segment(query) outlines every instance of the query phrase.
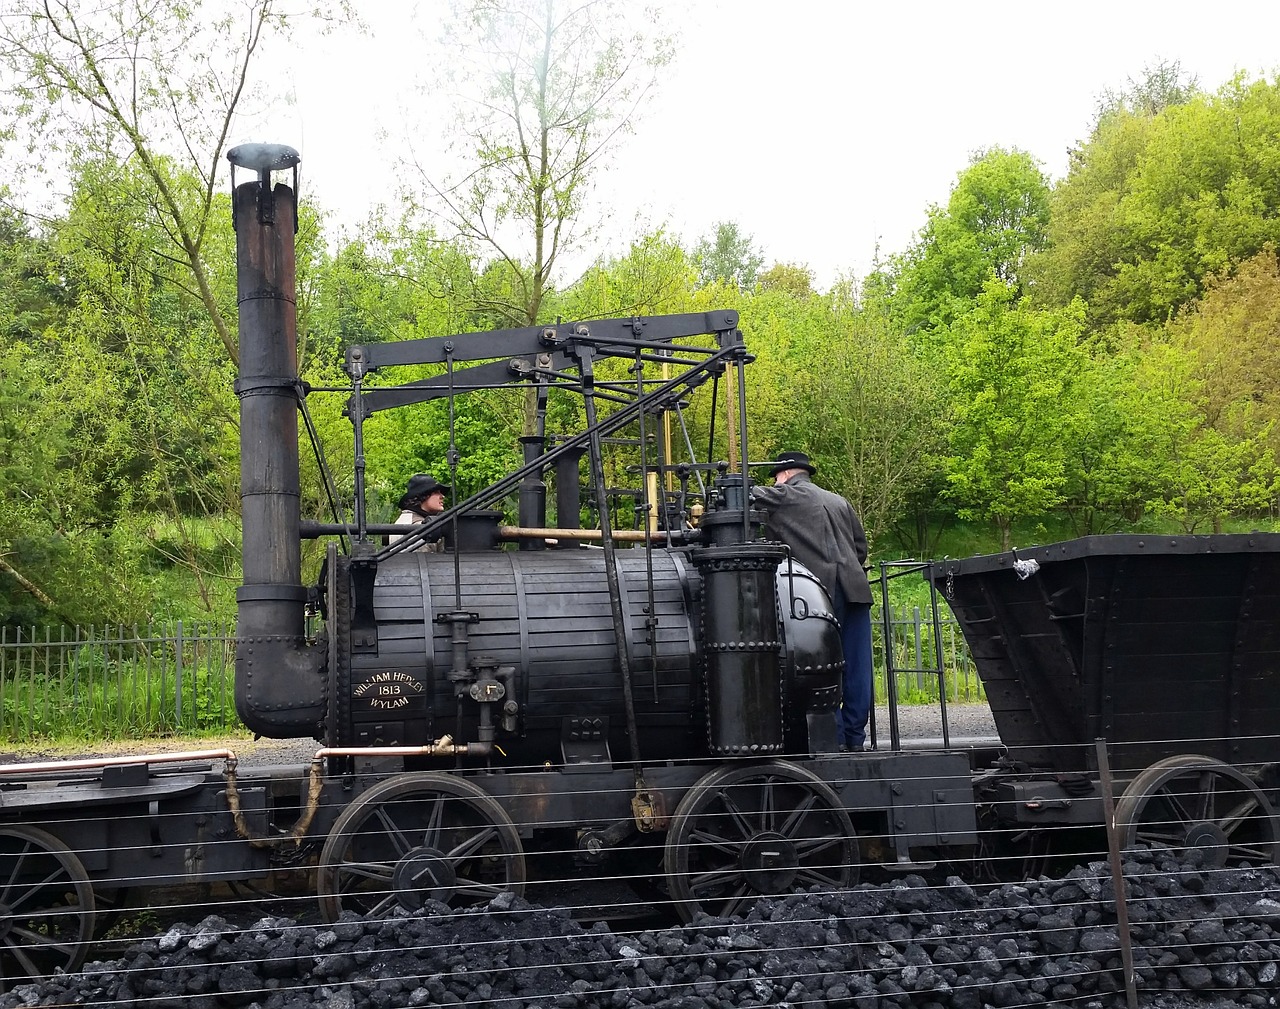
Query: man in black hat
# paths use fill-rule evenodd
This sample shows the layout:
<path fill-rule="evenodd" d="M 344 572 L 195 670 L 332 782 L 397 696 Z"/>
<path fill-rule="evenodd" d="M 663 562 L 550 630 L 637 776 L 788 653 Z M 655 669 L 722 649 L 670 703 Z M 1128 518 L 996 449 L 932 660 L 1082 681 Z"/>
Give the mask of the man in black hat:
<path fill-rule="evenodd" d="M 417 474 L 410 478 L 405 493 L 399 501 L 399 506 L 402 510 L 396 521 L 398 525 L 423 523 L 427 519 L 444 511 L 444 496 L 447 488 L 429 474 Z M 442 543 L 438 540 L 433 542 L 423 541 L 412 549 L 418 551 L 439 552 L 442 548 Z M 392 535 L 389 539 L 390 544 L 401 540 L 403 535 Z"/>
<path fill-rule="evenodd" d="M 868 555 L 864 528 L 849 501 L 816 485 L 810 478 L 817 470 L 804 452 L 781 452 L 772 470 L 775 486 L 754 488 L 752 501 L 767 510 L 766 535 L 789 546 L 796 560 L 814 573 L 833 596 L 835 614 L 840 623 L 845 662 L 840 731 L 843 749 L 862 750 L 872 701 L 871 589 L 863 566 Z"/>

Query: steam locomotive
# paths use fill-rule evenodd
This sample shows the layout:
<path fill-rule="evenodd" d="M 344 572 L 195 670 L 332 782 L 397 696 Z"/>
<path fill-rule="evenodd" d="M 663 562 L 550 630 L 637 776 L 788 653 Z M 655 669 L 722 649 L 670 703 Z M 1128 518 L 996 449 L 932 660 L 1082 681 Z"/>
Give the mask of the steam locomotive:
<path fill-rule="evenodd" d="M 101 909 L 125 889 L 268 880 L 304 869 L 326 915 L 481 903 L 556 873 L 641 877 L 657 885 L 679 915 L 734 913 L 758 895 L 855 883 L 864 863 L 907 871 L 979 844 L 979 820 L 1021 836 L 1054 826 L 1104 823 L 1096 763 L 1071 776 L 1055 756 L 1090 728 L 1047 717 L 1043 689 L 992 694 L 1001 728 L 1049 756 L 994 765 L 969 750 L 905 747 L 897 735 L 868 753 L 838 752 L 836 722 L 843 662 L 837 623 L 825 588 L 780 545 L 761 538 L 748 467 L 697 462 L 682 417 L 687 401 L 710 385 L 713 417 L 733 375 L 740 459 L 748 460 L 745 383 L 749 354 L 734 311 L 568 323 L 347 348 L 345 360 L 355 455 L 353 514 L 320 521 L 301 517 L 299 418 L 312 427 L 296 365 L 294 273 L 295 185 L 275 180 L 298 166 L 297 152 L 274 144 L 232 149 L 239 306 L 243 584 L 237 594 L 236 707 L 245 725 L 263 737 L 316 739 L 315 757 L 306 766 L 241 768 L 235 752 L 221 750 L 0 766 L 0 878 L 32 882 L 24 903 L 0 905 L 0 964 L 7 979 L 75 968 L 85 958 Z M 416 526 L 370 523 L 365 509 L 364 422 L 379 411 L 514 385 L 528 390 L 537 430 L 523 439 L 523 466 Z M 986 570 L 951 564 L 931 570 L 986 651 L 994 683 L 1035 684 L 1047 650 L 1040 626 L 1033 651 L 988 630 L 1016 625 L 993 611 Z M 1247 795 L 1250 811 L 1233 819 L 1206 808 L 1185 840 L 1222 854 L 1275 855 L 1274 783 L 1212 761 L 1216 795 Z M 1070 567 L 1048 597 L 1077 682 L 1097 648 L 1089 618 L 1104 580 Z M 625 437 L 638 461 L 637 528 L 615 528 L 603 448 Z M 1129 840 L 1141 838 L 1171 781 L 1205 772 L 1197 757 L 1126 793 Z M 548 432 L 549 396 L 581 397 L 584 430 Z M 301 543 L 324 538 L 325 559 L 315 583 L 303 582 Z M 435 364 L 433 375 L 395 386 L 372 379 L 390 368 Z M 686 461 L 669 463 L 672 419 L 685 434 Z M 585 483 L 599 529 L 580 528 Z M 503 524 L 509 498 L 518 499 L 518 523 Z M 549 476 L 555 488 L 555 523 L 548 523 Z M 1070 644 L 1078 607 L 1083 647 Z M 254 176 L 236 186 L 235 168 Z"/>
<path fill-rule="evenodd" d="M 884 809 L 885 774 L 900 779 L 896 837 L 903 860 L 912 844 L 971 841 L 975 828 L 964 755 L 882 755 L 875 776 L 857 772 L 835 743 L 842 657 L 837 624 L 825 589 L 778 544 L 761 540 L 747 470 L 687 462 L 673 468 L 648 446 L 692 392 L 734 371 L 739 392 L 737 438 L 748 459 L 744 383 L 748 355 L 734 312 L 604 320 L 353 347 L 345 354 L 356 459 L 362 458 L 364 421 L 379 411 L 518 381 L 536 401 L 536 433 L 522 439 L 526 463 L 504 479 L 417 526 L 367 524 L 363 473 L 357 461 L 353 523 L 299 521 L 291 253 L 292 191 L 267 179 L 294 155 L 267 147 L 242 156 L 261 179 L 235 189 L 241 296 L 241 409 L 245 584 L 239 593 L 238 710 L 247 727 L 267 736 L 317 736 L 327 765 L 366 783 L 392 758 L 402 770 L 362 793 L 338 816 L 320 858 L 319 890 L 327 913 L 360 901 L 355 875 L 372 861 L 395 861 L 370 838 L 387 809 L 431 808 L 424 797 L 451 796 L 473 830 L 486 821 L 486 884 L 511 886 L 525 878 L 522 838 L 601 857 L 662 846 L 670 895 L 686 916 L 713 901 L 721 911 L 766 890 L 820 882 L 844 886 L 857 877 L 857 833 L 849 810 Z M 711 848 L 689 840 L 724 815 L 722 781 L 761 807 L 732 879 L 703 880 Z M 613 530 L 602 446 L 625 432 L 640 455 L 642 530 Z M 349 553 L 329 547 L 321 584 L 308 590 L 300 581 L 299 536 L 350 536 Z M 391 877 L 463 881 L 437 844 L 400 859 Z M 550 435 L 544 422 L 549 395 L 581 396 L 586 430 Z M 404 365 L 443 365 L 444 372 L 400 386 L 372 385 L 370 375 Z M 579 528 L 583 457 L 601 529 Z M 368 886 L 375 906 L 446 890 L 418 885 L 392 898 L 381 879 Z M 304 631 L 308 603 L 323 612 L 326 630 L 313 641 Z M 512 493 L 519 497 L 519 525 L 502 527 L 500 505 Z M 555 477 L 557 524 L 548 527 L 546 473 Z M 623 381 L 608 379 L 611 358 L 631 365 Z M 657 492 L 669 474 L 682 482 L 679 493 Z M 415 550 L 442 537 L 445 552 Z M 382 547 L 378 535 L 404 536 Z"/>

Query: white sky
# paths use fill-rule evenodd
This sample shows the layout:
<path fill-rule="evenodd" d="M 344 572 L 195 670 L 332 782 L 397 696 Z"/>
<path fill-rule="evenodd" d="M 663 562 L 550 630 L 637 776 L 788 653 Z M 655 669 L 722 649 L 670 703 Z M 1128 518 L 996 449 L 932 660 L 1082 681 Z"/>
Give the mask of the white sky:
<path fill-rule="evenodd" d="M 1100 93 L 1121 87 L 1161 59 L 1175 61 L 1212 91 L 1239 69 L 1255 77 L 1280 69 L 1280 3 L 1251 0 L 1213 7 L 1181 0 L 969 3 L 686 0 L 667 15 L 679 38 L 676 59 L 600 185 L 599 200 L 612 209 L 614 244 L 597 243 L 592 252 L 617 251 L 643 229 L 665 223 L 691 245 L 721 220 L 735 220 L 772 261 L 807 263 L 824 288 L 840 273 L 866 274 L 877 245 L 887 254 L 906 247 L 931 203 L 942 203 L 973 150 L 994 145 L 1022 148 L 1035 156 L 1053 179 L 1066 172 L 1066 150 L 1087 134 Z M 299 42 L 286 72 L 270 86 L 283 95 L 292 90 L 292 105 L 269 121 L 248 124 L 239 138 L 291 143 L 303 153 L 304 196 L 319 200 L 341 225 L 355 225 L 389 192 L 392 166 L 411 143 L 423 157 L 444 142 L 441 136 L 407 134 L 405 106 L 425 101 L 412 90 L 425 74 L 424 34 L 433 37 L 444 0 L 356 0 L 370 34 Z"/>

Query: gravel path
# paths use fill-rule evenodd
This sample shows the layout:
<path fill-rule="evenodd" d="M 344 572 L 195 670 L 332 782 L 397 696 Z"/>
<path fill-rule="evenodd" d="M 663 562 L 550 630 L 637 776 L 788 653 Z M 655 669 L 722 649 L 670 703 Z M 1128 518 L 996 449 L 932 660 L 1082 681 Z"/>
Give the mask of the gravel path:
<path fill-rule="evenodd" d="M 947 720 L 953 745 L 962 746 L 968 741 L 994 739 L 997 735 L 993 717 L 987 704 L 947 704 Z M 898 706 L 897 713 L 900 736 L 904 744 L 926 741 L 940 745 L 942 736 L 941 707 L 936 705 Z M 877 738 L 881 745 L 888 745 L 889 733 L 889 713 L 887 707 L 879 705 L 876 710 L 875 722 Z"/>
<path fill-rule="evenodd" d="M 255 739 L 242 735 L 224 737 L 155 739 L 101 742 L 80 750 L 64 749 L 54 750 L 37 745 L 30 749 L 0 752 L 0 763 L 16 763 L 84 757 L 229 749 L 235 752 L 242 766 L 307 764 L 322 744 L 312 739 Z M 996 732 L 990 709 L 984 704 L 949 704 L 947 711 L 953 746 L 964 746 L 968 740 L 995 738 Z M 939 746 L 942 736 L 940 710 L 937 706 L 913 705 L 898 707 L 899 734 L 905 746 L 920 741 Z M 875 724 L 879 745 L 886 748 L 889 743 L 889 714 L 886 706 L 877 706 Z"/>

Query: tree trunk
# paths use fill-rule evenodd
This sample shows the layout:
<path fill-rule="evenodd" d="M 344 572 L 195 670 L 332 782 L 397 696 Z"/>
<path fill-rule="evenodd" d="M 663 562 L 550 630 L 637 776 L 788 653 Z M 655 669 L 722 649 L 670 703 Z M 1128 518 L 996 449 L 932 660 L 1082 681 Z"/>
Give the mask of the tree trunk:
<path fill-rule="evenodd" d="M 17 570 L 0 557 L 0 570 L 7 572 L 14 577 L 23 588 L 49 609 L 56 612 L 57 608 L 55 601 Z"/>

